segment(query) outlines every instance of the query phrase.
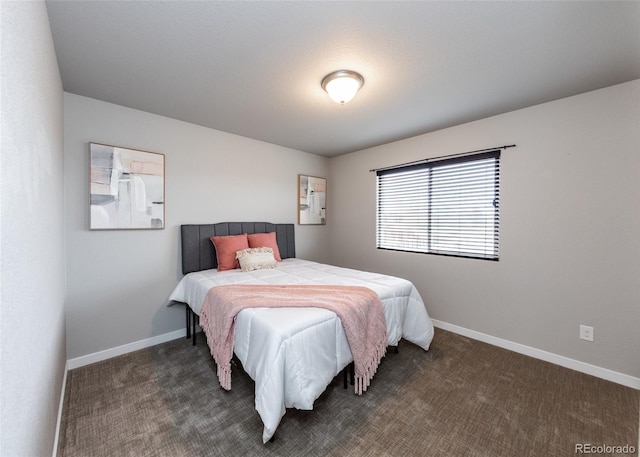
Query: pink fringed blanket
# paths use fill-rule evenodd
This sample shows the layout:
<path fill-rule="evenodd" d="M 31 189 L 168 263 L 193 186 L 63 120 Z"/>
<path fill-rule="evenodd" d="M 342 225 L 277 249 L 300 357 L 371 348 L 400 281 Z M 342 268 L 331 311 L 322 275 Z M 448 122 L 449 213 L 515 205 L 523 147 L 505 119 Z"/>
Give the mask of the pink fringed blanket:
<path fill-rule="evenodd" d="M 231 389 L 231 362 L 233 351 L 235 317 L 242 309 L 262 307 L 316 307 L 328 309 L 336 313 L 341 320 L 354 360 L 355 382 L 355 390 L 358 395 L 367 390 L 380 362 L 386 351 L 387 342 L 386 325 L 382 304 L 377 294 L 370 289 L 358 286 L 294 285 L 229 285 L 210 288 L 204 301 L 200 317 L 200 323 L 204 330 L 213 356 L 218 368 L 217 373 L 221 387 L 227 390 Z"/>

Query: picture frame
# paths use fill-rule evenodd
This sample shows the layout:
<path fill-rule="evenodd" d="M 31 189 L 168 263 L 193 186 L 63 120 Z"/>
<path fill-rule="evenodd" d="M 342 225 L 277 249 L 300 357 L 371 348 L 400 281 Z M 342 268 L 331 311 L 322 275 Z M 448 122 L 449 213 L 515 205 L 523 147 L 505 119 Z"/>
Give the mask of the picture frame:
<path fill-rule="evenodd" d="M 89 230 L 126 230 L 145 229 L 156 230 L 165 228 L 165 154 L 91 142 L 89 146 Z"/>
<path fill-rule="evenodd" d="M 327 182 L 326 178 L 312 176 L 300 174 L 298 176 L 298 223 L 301 225 L 326 225 L 326 208 Z"/>

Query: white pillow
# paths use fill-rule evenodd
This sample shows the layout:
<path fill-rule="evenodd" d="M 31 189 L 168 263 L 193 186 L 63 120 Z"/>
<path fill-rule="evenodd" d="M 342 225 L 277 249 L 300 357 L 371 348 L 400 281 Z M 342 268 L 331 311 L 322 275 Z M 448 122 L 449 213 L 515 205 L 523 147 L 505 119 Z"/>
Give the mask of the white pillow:
<path fill-rule="evenodd" d="M 249 271 L 261 269 L 277 268 L 277 262 L 274 256 L 273 249 L 266 247 L 260 247 L 258 248 L 249 248 L 242 250 L 236 252 L 236 258 L 239 260 L 241 271 Z"/>

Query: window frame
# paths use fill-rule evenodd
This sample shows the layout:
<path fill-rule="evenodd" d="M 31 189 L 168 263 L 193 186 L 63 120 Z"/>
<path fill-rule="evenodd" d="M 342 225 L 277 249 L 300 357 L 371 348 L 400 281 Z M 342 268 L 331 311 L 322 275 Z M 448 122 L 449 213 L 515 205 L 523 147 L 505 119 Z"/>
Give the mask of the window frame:
<path fill-rule="evenodd" d="M 486 260 L 499 261 L 500 217 L 500 148 L 483 152 L 460 156 L 427 160 L 423 162 L 376 170 L 376 249 L 419 253 Z M 434 198 L 442 202 L 443 197 L 449 204 L 457 202 L 454 196 L 446 200 L 448 191 L 457 186 L 445 186 L 434 191 L 433 170 L 446 170 L 442 167 L 454 169 L 456 165 L 469 165 L 462 172 L 460 167 L 455 171 L 450 173 L 447 177 L 461 179 L 460 188 L 464 191 L 465 186 L 472 187 L 462 173 L 467 172 L 474 173 L 473 166 L 482 166 L 481 160 L 490 164 L 474 176 L 486 181 L 492 177 L 492 187 L 482 192 L 481 197 L 486 199 L 486 194 L 493 194 L 491 214 L 484 215 L 485 230 L 481 230 L 482 222 L 476 224 L 468 222 L 469 213 L 460 212 L 457 216 L 457 230 L 453 229 L 455 224 L 440 225 L 440 237 L 452 229 L 457 237 L 450 245 L 458 244 L 458 249 L 448 249 L 434 248 L 434 240 L 435 232 L 433 211 L 439 209 L 442 213 L 442 207 L 434 204 Z M 392 204 L 397 203 L 407 206 L 407 202 L 415 202 L 413 207 L 398 214 L 412 224 L 415 230 L 405 232 L 412 235 L 414 247 L 410 247 L 411 242 L 407 241 L 405 247 L 398 247 L 403 241 L 389 233 L 394 228 L 402 230 L 401 223 L 383 222 L 383 218 L 390 218 L 394 214 L 387 208 L 381 208 L 381 199 L 392 200 L 383 205 L 397 210 Z M 387 188 L 381 190 L 381 186 L 393 187 L 393 177 L 401 184 L 396 184 L 400 191 L 407 191 L 411 184 L 402 184 L 403 178 L 408 182 L 414 178 L 414 193 L 407 194 L 407 201 L 391 196 L 392 192 Z M 489 207 L 484 199 L 484 205 L 467 205 L 472 199 L 457 199 L 464 202 L 463 210 L 486 212 Z M 477 233 L 493 234 L 492 241 L 482 239 Z M 415 177 L 420 178 L 422 172 L 429 177 L 421 176 L 428 182 L 415 182 Z M 468 245 L 482 246 L 474 251 Z M 460 247 L 469 239 L 471 240 L 465 248 Z M 440 247 L 447 244 L 441 240 Z M 385 232 L 388 238 L 385 242 Z M 466 224 L 465 228 L 459 227 Z"/>

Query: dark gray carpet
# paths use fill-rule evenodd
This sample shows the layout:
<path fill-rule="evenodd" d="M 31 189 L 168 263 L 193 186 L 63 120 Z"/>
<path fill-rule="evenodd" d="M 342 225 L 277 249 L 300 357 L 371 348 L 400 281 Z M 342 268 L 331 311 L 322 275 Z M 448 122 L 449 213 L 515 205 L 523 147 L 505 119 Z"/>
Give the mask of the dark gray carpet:
<path fill-rule="evenodd" d="M 342 388 L 342 378 L 338 376 L 318 400 L 313 411 L 288 410 L 278 428 L 276 442 L 261 444 L 262 424 L 254 408 L 253 381 L 239 368 L 234 368 L 232 390 L 228 393 L 219 387 L 213 362 L 201 335 L 195 348 L 184 338 L 68 372 L 58 456 L 62 457 L 139 456 L 484 456 L 572 456 L 577 443 L 620 445 L 628 444 L 637 448 L 640 392 L 622 386 L 437 329 L 431 349 L 426 352 L 409 343 L 401 343 L 399 354 L 387 353 L 367 393 L 360 397 Z"/>

